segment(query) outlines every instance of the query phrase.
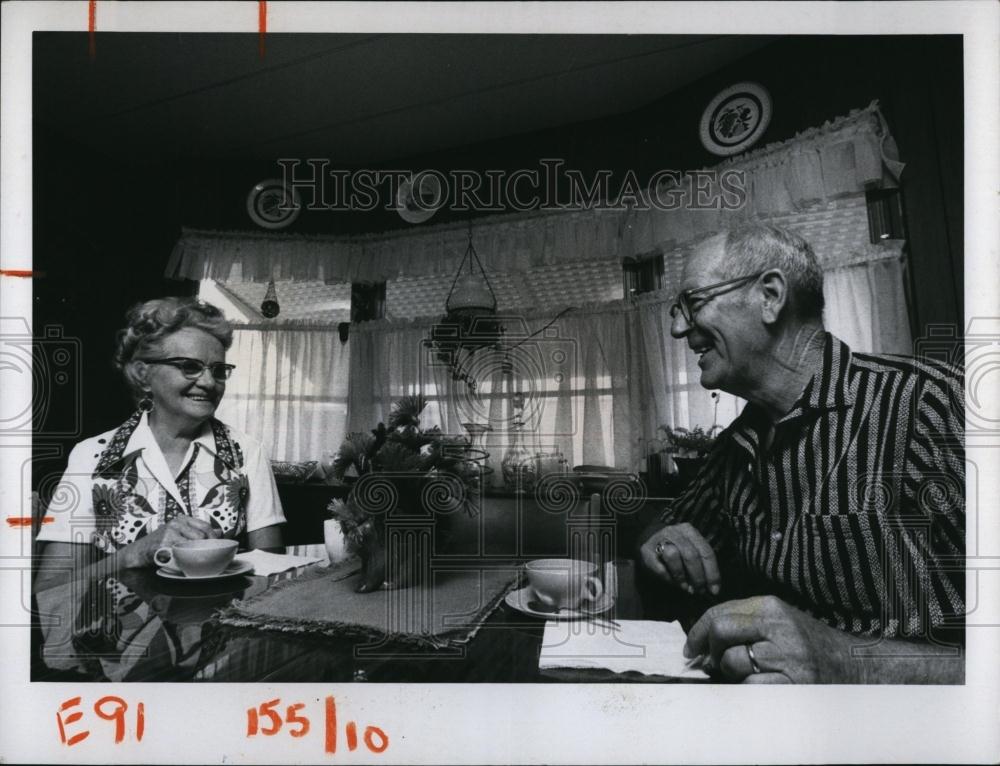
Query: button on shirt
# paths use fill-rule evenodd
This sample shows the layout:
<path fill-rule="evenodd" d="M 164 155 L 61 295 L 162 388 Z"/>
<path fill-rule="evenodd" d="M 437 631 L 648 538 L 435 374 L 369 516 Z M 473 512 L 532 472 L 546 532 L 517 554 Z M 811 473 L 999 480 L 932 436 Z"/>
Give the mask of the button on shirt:
<path fill-rule="evenodd" d="M 761 446 L 771 425 L 757 407 L 752 404 L 721 434 L 697 479 L 660 519 L 669 525 L 688 521 L 703 533 L 722 560 L 736 559 L 749 592 L 775 594 L 838 629 L 857 634 L 926 640 L 932 627 L 962 627 L 964 611 L 965 506 L 963 377 L 951 366 L 902 357 L 855 354 L 842 342 L 827 334 L 822 364 L 792 409 L 774 425 L 773 442 L 765 452 Z"/>
<path fill-rule="evenodd" d="M 259 443 L 216 422 L 223 448 L 209 422 L 200 435 L 192 441 L 176 476 L 172 474 L 143 413 L 137 420 L 131 419 L 121 428 L 81 442 L 70 453 L 67 468 L 46 512 L 54 521 L 43 526 L 37 538 L 43 541 L 90 543 L 110 552 L 148 535 L 180 513 L 209 522 L 227 538 L 285 521 L 269 461 Z M 114 463 L 102 471 L 99 465 L 106 450 L 113 450 Z"/>

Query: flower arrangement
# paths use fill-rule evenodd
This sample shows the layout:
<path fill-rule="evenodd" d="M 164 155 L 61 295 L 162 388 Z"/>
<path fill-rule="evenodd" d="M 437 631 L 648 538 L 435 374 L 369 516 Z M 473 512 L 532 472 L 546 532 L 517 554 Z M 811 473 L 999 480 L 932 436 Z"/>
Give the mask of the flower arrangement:
<path fill-rule="evenodd" d="M 385 555 L 384 523 L 387 511 L 410 515 L 433 513 L 440 527 L 448 527 L 446 521 L 459 509 L 471 517 L 477 512 L 481 469 L 466 437 L 446 436 L 438 428 L 420 429 L 420 416 L 426 406 L 426 400 L 420 395 L 402 397 L 393 405 L 387 425 L 381 422 L 371 432 L 355 432 L 348 435 L 341 445 L 332 465 L 332 474 L 339 481 L 353 473 L 358 479 L 345 501 L 335 500 L 327 507 L 330 515 L 339 521 L 349 552 L 361 555 L 363 568 L 368 570 L 367 559 Z M 377 572 L 366 577 L 361 590 L 373 590 L 383 585 Z M 407 570 L 405 565 L 395 571 Z"/>

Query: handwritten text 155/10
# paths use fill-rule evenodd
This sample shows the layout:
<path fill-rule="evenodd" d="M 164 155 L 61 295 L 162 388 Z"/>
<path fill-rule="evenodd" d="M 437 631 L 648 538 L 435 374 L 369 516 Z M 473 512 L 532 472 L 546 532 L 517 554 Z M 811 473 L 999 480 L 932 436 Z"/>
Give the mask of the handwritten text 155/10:
<path fill-rule="evenodd" d="M 280 711 L 282 699 L 276 698 L 247 709 L 247 737 L 278 735 L 283 729 L 293 738 L 305 737 L 311 731 L 311 722 L 309 717 L 300 712 L 306 707 L 305 703 L 299 702 L 285 706 L 283 717 Z M 334 696 L 326 696 L 324 708 L 324 751 L 331 754 L 337 751 L 339 734 L 336 702 Z M 366 748 L 373 753 L 381 753 L 387 749 L 389 742 L 387 734 L 377 726 L 369 725 L 364 728 L 362 740 Z M 353 752 L 358 746 L 358 734 L 356 721 L 347 721 L 343 729 L 348 750 Z"/>

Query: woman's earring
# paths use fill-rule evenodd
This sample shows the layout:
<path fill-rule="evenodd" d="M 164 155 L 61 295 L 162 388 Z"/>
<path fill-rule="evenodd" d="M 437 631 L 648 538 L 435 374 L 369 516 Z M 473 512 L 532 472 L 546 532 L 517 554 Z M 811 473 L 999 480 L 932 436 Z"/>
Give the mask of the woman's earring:
<path fill-rule="evenodd" d="M 145 391 L 143 396 L 139 401 L 138 405 L 139 409 L 147 413 L 151 412 L 154 407 L 153 399 L 150 391 Z"/>

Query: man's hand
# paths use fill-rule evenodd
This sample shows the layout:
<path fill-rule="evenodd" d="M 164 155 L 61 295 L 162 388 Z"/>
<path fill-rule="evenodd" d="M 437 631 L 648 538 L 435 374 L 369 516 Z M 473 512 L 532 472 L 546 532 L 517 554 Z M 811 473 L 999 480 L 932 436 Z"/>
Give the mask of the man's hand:
<path fill-rule="evenodd" d="M 640 548 L 640 556 L 643 563 L 648 569 L 666 581 L 692 594 L 719 594 L 721 578 L 714 551 L 698 530 L 689 523 L 667 526 L 653 533 Z"/>
<path fill-rule="evenodd" d="M 123 548 L 118 553 L 125 567 L 132 568 L 150 566 L 154 564 L 153 556 L 158 548 L 167 547 L 188 540 L 195 540 L 221 537 L 220 531 L 204 520 L 183 515 L 176 517 L 150 534 Z"/>
<path fill-rule="evenodd" d="M 710 608 L 690 630 L 684 652 L 688 658 L 706 654 L 709 666 L 717 670 L 726 678 L 747 683 L 851 683 L 859 681 L 854 674 L 850 649 L 856 639 L 830 627 L 773 596 L 762 596 L 719 604 Z M 748 648 L 752 646 L 753 660 Z M 760 671 L 753 667 L 754 660 Z"/>

